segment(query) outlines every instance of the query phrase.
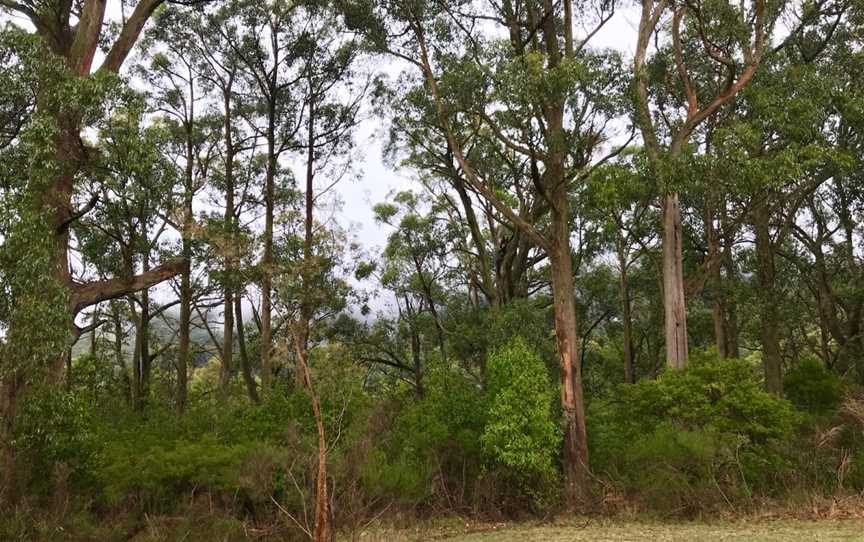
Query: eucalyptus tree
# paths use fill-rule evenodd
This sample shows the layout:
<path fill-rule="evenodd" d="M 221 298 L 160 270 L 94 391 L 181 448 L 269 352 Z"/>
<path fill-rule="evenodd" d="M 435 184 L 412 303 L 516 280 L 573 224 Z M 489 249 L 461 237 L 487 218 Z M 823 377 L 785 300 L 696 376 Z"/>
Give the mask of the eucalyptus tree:
<path fill-rule="evenodd" d="M 444 282 L 449 271 L 447 266 L 448 252 L 454 236 L 448 222 L 442 221 L 435 209 L 424 209 L 418 195 L 409 191 L 403 191 L 394 195 L 391 202 L 378 204 L 374 208 L 376 221 L 393 227 L 383 254 L 381 283 L 395 294 L 400 311 L 404 311 L 411 328 L 412 344 L 419 344 L 418 317 L 424 312 L 429 314 L 434 325 L 436 340 L 442 358 L 446 358 L 445 333 L 443 320 L 438 307 L 442 304 Z"/>
<path fill-rule="evenodd" d="M 111 98 L 123 86 L 116 76 L 152 14 L 166 0 L 140 0 L 118 27 L 106 24 L 107 1 L 103 0 L 62 1 L 0 1 L 1 12 L 25 19 L 31 26 L 26 30 L 8 27 L 3 31 L 18 35 L 32 31 L 35 40 L 21 37 L 11 50 L 28 56 L 21 65 L 38 67 L 27 72 L 33 92 L 19 106 L 26 104 L 12 119 L 9 145 L 18 150 L 29 147 L 27 155 L 17 154 L 18 166 L 9 171 L 26 172 L 17 184 L 20 189 L 14 196 L 15 202 L 28 208 L 29 221 L 21 222 L 4 241 L 4 249 L 12 248 L 17 235 L 32 248 L 20 253 L 28 263 L 30 278 L 24 283 L 10 284 L 18 310 L 7 319 L 6 347 L 19 350 L 20 346 L 12 346 L 21 339 L 55 351 L 52 374 L 58 375 L 63 358 L 58 352 L 64 352 L 75 316 L 86 308 L 105 300 L 118 298 L 166 280 L 182 270 L 182 259 L 168 261 L 146 272 L 128 277 L 107 277 L 80 283 L 73 279 L 70 257 L 70 226 L 92 209 L 81 201 L 80 186 L 95 155 L 81 133 L 102 115 Z M 17 400 L 27 379 L 17 369 L 4 376 L 4 418 L 9 426 L 15 417 Z M 4 436 L 7 483 L 12 471 L 13 452 Z M 21 311 L 27 296 L 42 300 L 30 306 L 27 318 Z M 100 65 L 94 71 L 94 61 L 100 45 L 107 51 Z M 56 307 L 64 307 L 66 324 L 60 322 Z M 122 12 L 129 6 L 125 3 L 116 2 Z M 3 358 L 13 359 L 8 351 Z M 33 362 L 40 358 L 27 355 Z"/>
<path fill-rule="evenodd" d="M 709 163 L 715 177 L 728 179 L 731 220 L 748 225 L 751 231 L 755 258 L 755 277 L 758 285 L 757 298 L 758 329 L 767 389 L 775 393 L 782 392 L 783 338 L 789 329 L 784 330 L 781 302 L 789 291 L 781 278 L 779 256 L 788 251 L 791 236 L 815 249 L 814 239 L 801 228 L 809 220 L 808 213 L 818 222 L 818 205 L 813 206 L 813 198 L 824 192 L 821 187 L 830 181 L 837 186 L 845 184 L 854 147 L 844 135 L 854 134 L 854 128 L 844 122 L 855 99 L 854 84 L 850 86 L 848 65 L 833 62 L 832 50 L 845 48 L 840 40 L 835 47 L 829 38 L 815 32 L 807 32 L 812 44 L 818 42 L 818 51 L 801 40 L 776 48 L 757 78 L 743 93 L 735 114 L 715 126 Z M 824 233 L 815 232 L 816 237 L 825 238 Z M 810 52 L 806 56 L 798 52 L 802 49 Z M 829 32 L 842 31 L 842 25 Z M 792 259 L 797 265 L 804 262 L 799 259 Z"/>
<path fill-rule="evenodd" d="M 657 218 L 655 210 L 651 204 L 655 196 L 652 185 L 640 175 L 644 154 L 630 154 L 614 164 L 610 164 L 596 170 L 589 181 L 585 206 L 590 209 L 591 217 L 603 230 L 604 242 L 614 255 L 617 265 L 617 278 L 620 307 L 619 314 L 621 325 L 621 352 L 624 364 L 624 383 L 636 383 L 636 361 L 637 353 L 633 313 L 633 302 L 634 294 L 630 274 L 632 269 L 642 264 L 650 270 L 655 270 L 659 280 L 660 263 L 655 253 L 656 227 Z"/>
<path fill-rule="evenodd" d="M 271 361 L 273 344 L 273 308 L 274 238 L 274 228 L 277 206 L 291 178 L 279 160 L 288 152 L 297 149 L 297 141 L 304 127 L 304 104 L 298 86 L 305 78 L 303 53 L 307 44 L 300 39 L 305 34 L 301 22 L 302 17 L 297 17 L 301 5 L 285 0 L 275 0 L 264 2 L 245 0 L 236 3 L 237 16 L 226 19 L 221 29 L 222 38 L 239 58 L 240 76 L 250 89 L 249 95 L 257 104 L 254 118 L 249 120 L 265 142 L 266 168 L 262 203 L 264 208 L 263 252 L 260 263 L 260 284 L 261 294 L 260 327 L 261 331 L 260 346 L 262 387 L 266 392 L 270 387 L 273 369 Z"/>
<path fill-rule="evenodd" d="M 241 219 L 250 206 L 252 199 L 248 195 L 256 174 L 256 161 L 249 159 L 257 146 L 258 136 L 247 123 L 250 105 L 243 95 L 249 91 L 242 76 L 241 58 L 233 47 L 222 38 L 221 28 L 235 20 L 239 14 L 236 3 L 216 5 L 212 10 L 197 10 L 188 16 L 189 27 L 195 36 L 194 53 L 200 60 L 202 68 L 201 77 L 209 81 L 219 106 L 222 123 L 222 141 L 219 147 L 221 167 L 214 169 L 212 183 L 221 192 L 212 200 L 213 205 L 224 209 L 221 224 L 212 224 L 208 235 L 210 248 L 222 262 L 223 269 L 213 277 L 219 284 L 224 296 L 222 333 L 220 387 L 225 390 L 231 375 L 236 371 L 234 360 L 236 322 L 240 367 L 249 398 L 258 403 L 259 397 L 246 346 L 243 325 L 242 300 L 245 284 L 242 264 L 251 251 L 250 232 L 244 230 Z"/>
<path fill-rule="evenodd" d="M 571 240 L 571 191 L 584 182 L 604 145 L 609 121 L 617 115 L 621 104 L 615 101 L 624 83 L 617 55 L 593 52 L 588 45 L 594 30 L 581 37 L 575 34 L 572 2 L 537 2 L 472 3 L 436 1 L 425 3 L 378 2 L 364 10 L 353 5 L 346 11 L 350 21 L 366 28 L 371 44 L 418 69 L 435 110 L 435 122 L 444 133 L 452 157 L 471 189 L 548 255 L 549 259 L 557 344 L 560 361 L 561 401 L 563 415 L 565 494 L 571 504 L 584 500 L 589 490 L 588 453 L 585 425 Z M 510 151 L 528 161 L 532 190 L 548 204 L 548 214 L 530 221 L 514 210 L 511 202 L 503 198 L 463 149 L 464 133 L 476 128 L 486 130 Z M 597 4 L 595 28 L 603 27 L 614 11 L 612 3 Z M 608 161 L 622 149 L 606 149 L 609 153 L 598 161 Z M 492 25 L 499 34 L 483 32 Z"/>
<path fill-rule="evenodd" d="M 532 271 L 547 258 L 521 229 L 516 228 L 486 200 L 476 194 L 456 162 L 444 131 L 436 120 L 435 107 L 421 83 L 408 79 L 395 88 L 386 89 L 379 114 L 391 120 L 386 152 L 391 162 L 400 167 L 416 170 L 420 181 L 427 192 L 443 205 L 454 223 L 464 223 L 464 240 L 458 249 L 472 291 L 479 291 L 488 306 L 500 307 L 517 298 L 526 297 L 535 285 L 537 273 Z M 512 201 L 517 214 L 530 223 L 537 222 L 548 213 L 548 203 L 534 191 L 531 178 L 532 159 L 516 155 L 487 130 L 475 129 L 460 134 L 462 148 L 479 174 L 505 198 Z"/>
<path fill-rule="evenodd" d="M 818 54 L 812 45 L 800 44 L 806 55 L 790 49 L 766 93 L 791 84 L 808 91 L 784 97 L 779 106 L 763 97 L 759 102 L 766 117 L 765 133 L 770 122 L 774 135 L 759 159 L 770 158 L 797 151 L 799 169 L 792 181 L 781 187 L 767 183 L 754 198 L 753 224 L 756 231 L 756 246 L 760 267 L 757 274 L 769 293 L 778 290 L 781 281 L 775 268 L 785 263 L 794 265 L 799 273 L 805 301 L 818 325 L 819 347 L 812 349 L 827 365 L 862 379 L 864 368 L 861 362 L 864 277 L 860 274 L 860 223 L 861 164 L 864 157 L 864 129 L 860 113 L 864 104 L 860 74 L 862 56 L 855 46 L 861 44 L 860 26 L 850 17 L 841 19 L 831 31 L 838 39 L 830 44 L 817 40 Z M 775 380 L 782 370 L 778 337 L 782 329 L 775 318 L 763 324 L 763 349 L 766 354 L 766 372 L 772 371 Z M 795 118 L 784 118 L 782 111 L 795 111 Z M 766 300 L 762 311 L 776 311 Z M 776 266 L 772 260 L 782 258 Z M 802 333 L 805 344 L 808 333 Z"/>
<path fill-rule="evenodd" d="M 93 124 L 98 103 L 105 103 L 120 86 L 116 76 L 154 10 L 166 0 L 142 0 L 136 4 L 115 35 L 109 33 L 106 18 L 106 2 L 102 0 L 86 0 L 79 5 L 63 1 L 37 2 L 2 2 L 0 10 L 28 19 L 45 49 L 43 58 L 56 67 L 51 77 L 39 82 L 42 88 L 34 100 L 34 115 L 24 122 L 42 121 L 45 130 L 41 155 L 47 161 L 42 169 L 30 171 L 29 183 L 38 200 L 37 206 L 54 229 L 51 241 L 54 247 L 49 271 L 66 292 L 68 313 L 72 318 L 86 308 L 104 300 L 118 297 L 163 281 L 179 272 L 183 261 L 172 260 L 134 277 L 106 278 L 95 282 L 77 283 L 73 281 L 69 257 L 70 225 L 91 209 L 75 206 L 80 195 L 77 190 L 94 155 L 81 135 L 84 128 Z M 101 65 L 94 71 L 93 63 L 100 44 L 108 48 Z"/>
<path fill-rule="evenodd" d="M 670 367 L 680 369 L 687 365 L 688 343 L 683 256 L 683 235 L 680 193 L 687 188 L 682 178 L 683 164 L 694 150 L 690 146 L 691 138 L 700 126 L 731 101 L 754 77 L 764 54 L 770 46 L 770 36 L 782 3 L 759 0 L 738 4 L 719 2 L 671 2 L 667 0 L 643 1 L 634 59 L 634 121 L 641 131 L 643 142 L 661 189 L 660 202 L 663 212 L 662 233 L 663 261 L 662 266 L 667 361 Z M 651 43 L 660 44 L 654 56 L 649 58 Z"/>
<path fill-rule="evenodd" d="M 180 274 L 179 296 L 180 302 L 179 339 L 176 364 L 177 372 L 177 387 L 176 404 L 178 411 L 183 412 L 186 406 L 190 358 L 190 339 L 194 292 L 193 277 L 193 252 L 200 233 L 194 211 L 194 199 L 206 183 L 219 140 L 213 116 L 207 109 L 207 98 L 211 91 L 210 82 L 202 74 L 204 67 L 195 47 L 197 36 L 191 30 L 191 22 L 188 12 L 179 10 L 165 10 L 159 16 L 157 22 L 141 44 L 150 64 L 142 66 L 138 74 L 146 83 L 152 97 L 155 112 L 171 136 L 164 150 L 183 172 L 175 207 L 166 218 L 180 234 L 180 249 L 183 259 L 183 268 Z"/>
<path fill-rule="evenodd" d="M 334 187 L 352 173 L 354 130 L 360 120 L 360 107 L 369 85 L 369 78 L 358 72 L 357 62 L 360 49 L 353 35 L 347 32 L 328 2 L 309 2 L 295 10 L 292 22 L 296 27 L 293 51 L 296 57 L 298 78 L 294 92 L 300 101 L 301 111 L 297 122 L 303 125 L 295 147 L 305 167 L 302 215 L 302 235 L 299 253 L 291 254 L 292 244 L 288 235 L 288 254 L 282 254 L 275 290 L 284 310 L 297 363 L 295 373 L 297 380 L 309 393 L 318 434 L 318 461 L 316 481 L 314 537 L 315 541 L 329 541 L 332 537 L 331 516 L 327 469 L 328 440 L 309 364 L 310 343 L 321 322 L 332 318 L 344 309 L 351 291 L 345 279 L 354 264 L 345 259 L 345 242 L 337 226 L 318 216 L 315 210 L 325 207 Z"/>

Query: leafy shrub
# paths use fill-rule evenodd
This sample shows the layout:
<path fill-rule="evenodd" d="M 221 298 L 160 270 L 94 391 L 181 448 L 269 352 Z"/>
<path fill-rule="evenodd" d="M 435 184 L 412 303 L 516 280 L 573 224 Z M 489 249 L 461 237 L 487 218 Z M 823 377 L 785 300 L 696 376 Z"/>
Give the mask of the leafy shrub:
<path fill-rule="evenodd" d="M 645 436 L 635 441 L 623 459 L 632 467 L 628 473 L 629 486 L 654 507 L 665 510 L 687 511 L 704 503 L 711 503 L 724 494 L 715 481 L 732 471 L 728 468 L 734 461 L 733 448 L 724 444 L 721 436 L 712 430 L 695 429 L 686 431 L 669 424 L 661 424 Z"/>
<path fill-rule="evenodd" d="M 398 411 L 377 446 L 368 455 L 363 474 L 364 487 L 373 495 L 413 505 L 439 504 L 457 511 L 486 509 L 499 511 L 510 504 L 523 511 L 526 504 L 541 505 L 552 495 L 557 473 L 555 461 L 560 447 L 561 435 L 553 409 L 556 392 L 542 359 L 519 337 L 489 356 L 486 365 L 487 386 L 484 391 L 475 379 L 454 367 L 434 366 L 425 377 L 425 395 L 417 401 L 409 391 L 388 407 L 389 412 Z"/>
<path fill-rule="evenodd" d="M 185 438 L 167 439 L 156 434 L 147 434 L 137 431 L 110 443 L 103 452 L 98 473 L 105 495 L 109 502 L 117 502 L 133 494 L 154 506 L 163 501 L 169 501 L 178 494 L 195 489 L 206 490 L 227 490 L 238 486 L 242 466 L 254 443 L 244 445 L 222 443 L 212 434 L 196 435 L 194 439 Z"/>
<path fill-rule="evenodd" d="M 68 469 L 72 484 L 85 485 L 91 481 L 89 476 L 94 466 L 99 444 L 93 429 L 95 418 L 91 403 L 75 393 L 46 387 L 33 390 L 27 395 L 17 420 L 14 445 L 21 457 L 30 467 L 26 470 L 34 475 L 30 481 L 33 485 L 32 489 L 38 494 L 46 494 L 52 491 L 50 474 L 58 467 Z"/>
<path fill-rule="evenodd" d="M 784 378 L 784 388 L 786 396 L 798 407 L 806 411 L 816 414 L 826 414 L 836 409 L 842 398 L 842 383 L 840 378 L 817 360 L 812 358 L 805 358 L 797 365 L 788 370 Z"/>
<path fill-rule="evenodd" d="M 552 414 L 551 406 L 556 395 L 547 371 L 541 359 L 521 338 L 517 337 L 509 342 L 505 347 L 492 354 L 487 361 L 488 401 L 487 421 L 481 439 L 485 455 L 492 464 L 504 467 L 524 488 L 533 483 L 547 483 L 555 479 L 557 474 L 553 461 L 560 447 L 561 431 Z"/>
<path fill-rule="evenodd" d="M 711 495 L 724 499 L 757 487 L 768 490 L 788 463 L 778 448 L 780 444 L 790 438 L 798 418 L 790 402 L 763 391 L 758 368 L 743 360 L 721 360 L 714 357 L 695 355 L 687 369 L 682 371 L 667 371 L 656 380 L 621 386 L 612 398 L 590 403 L 588 417 L 592 464 L 596 472 L 604 473 L 658 506 L 678 509 L 712 504 Z M 660 478 L 668 475 L 671 481 L 665 484 Z"/>
<path fill-rule="evenodd" d="M 420 504 L 458 486 L 458 494 L 467 496 L 467 484 L 479 475 L 482 460 L 479 446 L 480 436 L 485 420 L 485 406 L 478 385 L 460 371 L 446 367 L 436 367 L 426 375 L 424 397 L 417 402 L 409 393 L 393 402 L 392 407 L 399 412 L 371 456 L 363 474 L 364 485 L 372 495 L 412 504 Z M 452 503 L 457 507 L 466 503 Z"/>

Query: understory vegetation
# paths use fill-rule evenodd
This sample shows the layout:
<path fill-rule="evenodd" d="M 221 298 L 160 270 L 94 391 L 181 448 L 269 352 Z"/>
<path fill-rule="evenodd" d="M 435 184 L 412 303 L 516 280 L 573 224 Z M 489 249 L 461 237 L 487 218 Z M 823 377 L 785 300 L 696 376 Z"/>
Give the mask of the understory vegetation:
<path fill-rule="evenodd" d="M 245 525 L 265 537 L 298 536 L 310 528 L 309 510 L 314 500 L 316 430 L 305 392 L 282 384 L 257 405 L 248 400 L 238 385 L 229 399 L 216 404 L 214 382 L 192 381 L 188 413 L 181 417 L 155 399 L 144 414 L 130 412 L 121 393 L 86 371 L 92 359 L 84 357 L 72 366 L 79 376 L 67 390 L 33 390 L 15 433 L 22 472 L 33 473 L 19 487 L 27 496 L 15 516 L 1 523 L 4 540 L 47 536 L 58 522 L 82 536 L 114 536 L 149 527 L 145 518 L 188 517 L 164 532 L 179 535 L 189 529 L 205 540 L 206 536 L 194 523 L 209 516 L 213 529 L 240 537 Z M 797 370 L 787 377 L 787 393 L 803 406 L 763 391 L 758 363 L 752 360 L 719 359 L 715 352 L 694 356 L 688 369 L 630 385 L 622 384 L 589 401 L 588 414 L 595 501 L 582 512 L 631 515 L 640 512 L 693 518 L 759 509 L 773 502 L 807 507 L 809 497 L 855 495 L 864 490 L 864 402 L 854 386 L 838 385 L 835 374 L 804 364 L 808 379 L 796 387 Z M 319 399 L 333 441 L 328 452 L 334 526 L 343 533 L 360 532 L 377 518 L 465 516 L 494 520 L 535 517 L 560 508 L 560 430 L 556 421 L 555 390 L 542 358 L 518 337 L 490 351 L 487 386 L 446 362 L 430 368 L 422 399 L 407 385 L 364 387 L 365 374 L 340 351 L 329 352 L 316 368 Z M 37 518 L 51 518 L 42 532 Z"/>

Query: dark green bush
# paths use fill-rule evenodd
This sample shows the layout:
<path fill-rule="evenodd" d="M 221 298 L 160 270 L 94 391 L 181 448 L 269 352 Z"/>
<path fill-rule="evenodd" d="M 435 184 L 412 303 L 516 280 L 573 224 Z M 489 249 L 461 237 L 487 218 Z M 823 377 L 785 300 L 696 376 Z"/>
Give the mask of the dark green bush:
<path fill-rule="evenodd" d="M 399 412 L 374 450 L 363 474 L 364 486 L 374 495 L 410 504 L 420 504 L 451 490 L 449 486 L 457 487 L 460 495 L 466 495 L 466 484 L 479 475 L 482 461 L 479 441 L 485 420 L 486 409 L 478 384 L 456 369 L 439 367 L 429 372 L 425 380 L 425 395 L 418 401 L 407 393 L 391 405 Z"/>
<path fill-rule="evenodd" d="M 636 440 L 627 451 L 623 459 L 628 466 L 627 481 L 629 488 L 652 507 L 663 510 L 685 512 L 716 501 L 725 496 L 718 480 L 734 472 L 734 448 L 715 431 L 697 428 L 685 431 L 670 424 L 661 424 L 644 436 Z M 723 480 L 723 486 L 730 488 L 729 480 Z"/>
<path fill-rule="evenodd" d="M 91 484 L 100 445 L 98 437 L 94 429 L 97 424 L 96 412 L 87 398 L 72 392 L 48 388 L 37 388 L 28 393 L 17 420 L 14 445 L 25 468 L 19 469 L 33 474 L 29 480 L 22 480 L 37 495 L 46 496 L 56 489 L 52 485 L 52 475 L 58 467 L 68 472 L 68 481 L 82 489 Z"/>
<path fill-rule="evenodd" d="M 842 399 L 842 382 L 840 378 L 817 360 L 812 358 L 805 358 L 798 364 L 787 371 L 784 380 L 784 388 L 787 398 L 800 408 L 814 414 L 825 414 L 835 410 Z"/>
<path fill-rule="evenodd" d="M 779 446 L 791 436 L 798 418 L 790 402 L 763 391 L 758 368 L 743 360 L 725 360 L 695 355 L 687 370 L 666 372 L 657 379 L 619 387 L 614 397 L 590 403 L 588 417 L 592 464 L 595 471 L 610 477 L 632 492 L 643 494 L 651 505 L 679 510 L 725 500 L 757 488 L 768 491 L 788 464 Z"/>
<path fill-rule="evenodd" d="M 161 499 L 168 499 L 193 490 L 205 491 L 209 490 L 220 491 L 238 487 L 241 468 L 255 443 L 243 445 L 222 443 L 212 434 L 197 435 L 194 440 L 188 439 L 169 440 L 155 435 L 153 439 L 136 431 L 135 435 L 119 438 L 105 447 L 101 458 L 99 477 L 109 502 L 116 502 L 133 495 L 146 502 L 157 503 Z"/>

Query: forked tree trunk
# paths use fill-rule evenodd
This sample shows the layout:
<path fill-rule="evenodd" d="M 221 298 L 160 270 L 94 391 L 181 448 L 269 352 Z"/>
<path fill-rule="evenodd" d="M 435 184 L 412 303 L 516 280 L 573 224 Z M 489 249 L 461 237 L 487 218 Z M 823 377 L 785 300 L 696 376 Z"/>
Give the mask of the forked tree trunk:
<path fill-rule="evenodd" d="M 257 388 L 257 385 L 253 376 L 251 368 L 245 340 L 245 327 L 242 310 L 242 296 L 238 293 L 233 299 L 237 331 L 238 350 L 240 359 L 242 373 L 249 397 L 255 404 L 260 403 L 260 399 Z"/>
<path fill-rule="evenodd" d="M 663 290 L 665 331 L 667 362 L 670 368 L 681 369 L 686 367 L 688 360 L 688 347 L 683 265 L 682 236 L 683 232 L 679 197 L 677 193 L 670 193 L 663 198 Z"/>
<path fill-rule="evenodd" d="M 39 207 L 44 211 L 54 230 L 52 268 L 41 270 L 53 274 L 68 293 L 70 320 L 85 308 L 104 300 L 113 299 L 167 279 L 176 274 L 176 264 L 166 265 L 147 276 L 108 279 L 90 283 L 76 283 L 72 280 L 69 264 L 69 228 L 77 217 L 72 204 L 77 173 L 89 158 L 81 142 L 81 114 L 52 103 L 53 98 L 49 98 L 58 86 L 45 88 L 36 99 L 38 109 L 51 117 L 58 134 L 54 140 L 54 166 L 57 173 L 45 189 L 39 189 Z M 84 2 L 49 2 L 47 8 L 34 9 L 30 2 L 5 2 L 4 6 L 13 16 L 27 18 L 53 53 L 64 59 L 70 77 L 91 77 L 91 70 L 97 47 L 108 44 L 108 52 L 99 71 L 117 73 L 137 40 L 146 22 L 164 0 L 139 0 L 116 36 L 106 41 L 103 33 L 106 4 L 105 0 L 88 0 Z M 3 478 L 4 488 L 0 488 L 0 498 L 7 502 L 14 496 L 14 486 L 8 484 L 14 478 L 14 449 L 9 441 L 19 398 L 27 386 L 24 376 L 11 368 L 0 382 L 1 432 L 4 469 Z M 50 383 L 58 383 L 63 370 L 64 356 L 60 354 L 46 366 Z"/>

